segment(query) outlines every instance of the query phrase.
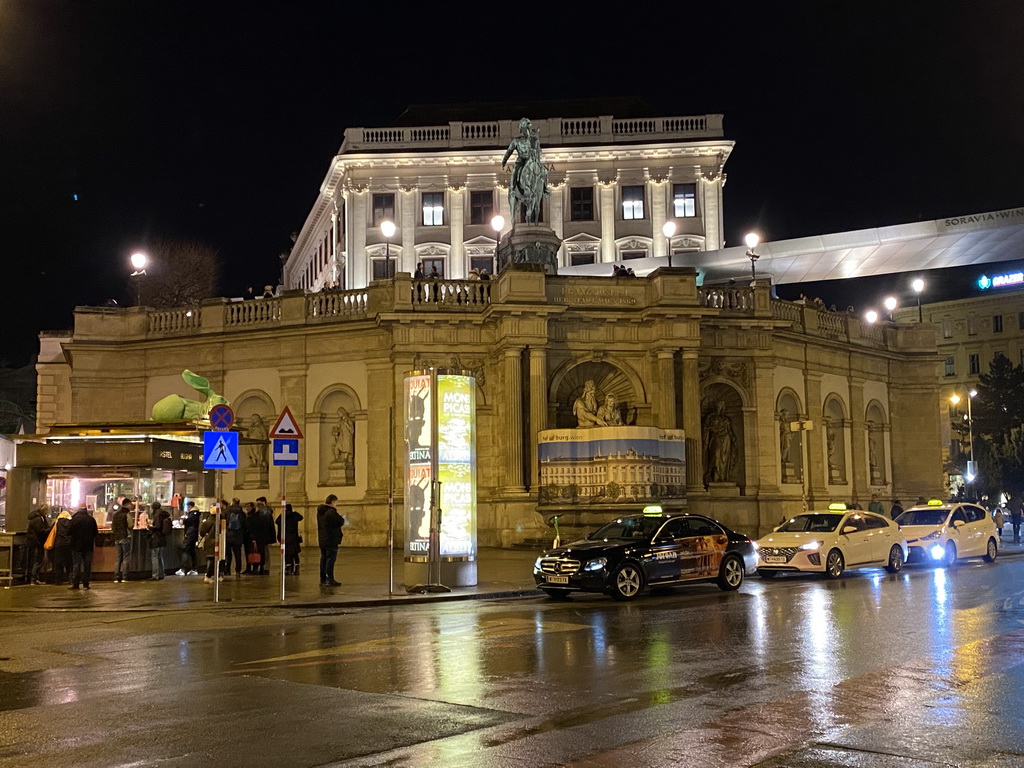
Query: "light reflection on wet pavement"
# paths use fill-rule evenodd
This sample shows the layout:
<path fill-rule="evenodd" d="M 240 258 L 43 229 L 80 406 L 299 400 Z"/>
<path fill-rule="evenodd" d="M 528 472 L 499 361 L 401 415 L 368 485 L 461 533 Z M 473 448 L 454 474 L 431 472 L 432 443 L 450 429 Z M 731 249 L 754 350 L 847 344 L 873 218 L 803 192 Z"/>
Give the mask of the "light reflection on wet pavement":
<path fill-rule="evenodd" d="M 218 626 L 207 612 L 110 628 L 106 639 L 45 636 L 68 663 L 16 673 L 0 672 L 0 766 L 191 764 L 198 760 L 221 766 L 579 766 L 758 766 L 780 768 L 827 766 L 1024 765 L 1024 732 L 1017 706 L 1024 688 L 1024 561 L 1003 560 L 993 565 L 969 564 L 951 570 L 865 571 L 831 582 L 803 577 L 767 582 L 752 579 L 736 594 L 697 586 L 622 604 L 597 596 L 577 596 L 567 602 L 532 599 L 356 610 L 331 618 L 255 611 L 235 627 Z"/>

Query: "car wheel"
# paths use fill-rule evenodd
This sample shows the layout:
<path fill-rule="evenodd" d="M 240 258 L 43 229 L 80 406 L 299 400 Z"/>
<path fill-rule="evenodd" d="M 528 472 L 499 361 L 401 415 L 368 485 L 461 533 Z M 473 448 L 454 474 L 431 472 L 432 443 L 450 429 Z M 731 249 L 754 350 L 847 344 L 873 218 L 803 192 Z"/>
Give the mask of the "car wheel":
<path fill-rule="evenodd" d="M 832 579 L 838 578 L 844 572 L 844 559 L 842 553 L 837 549 L 833 549 L 827 554 L 825 565 L 825 574 L 827 578 Z"/>
<path fill-rule="evenodd" d="M 943 560 L 943 564 L 947 567 L 952 567 L 956 565 L 957 557 L 957 552 L 955 544 L 952 542 L 947 542 L 947 543 Z"/>
<path fill-rule="evenodd" d="M 547 588 L 542 588 L 542 591 L 551 598 L 555 599 L 564 600 L 569 598 L 569 593 L 567 590 Z"/>
<path fill-rule="evenodd" d="M 984 558 L 986 562 L 994 562 L 998 554 L 998 547 L 995 538 L 989 538 L 986 551 Z"/>
<path fill-rule="evenodd" d="M 767 579 L 771 579 L 775 578 L 780 575 L 778 571 L 772 571 L 768 570 L 758 569 L 757 574 L 760 578 Z"/>
<path fill-rule="evenodd" d="M 738 589 L 742 584 L 744 576 L 744 566 L 740 557 L 732 555 L 724 558 L 720 568 L 720 573 L 716 583 L 722 590 L 731 591 Z"/>
<path fill-rule="evenodd" d="M 628 562 L 619 566 L 611 576 L 611 594 L 614 599 L 624 601 L 632 600 L 639 594 L 643 587 L 644 583 L 643 573 L 637 565 Z"/>
<path fill-rule="evenodd" d="M 902 547 L 895 545 L 890 550 L 888 562 L 885 569 L 890 573 L 898 573 L 902 570 L 904 563 L 904 555 Z"/>

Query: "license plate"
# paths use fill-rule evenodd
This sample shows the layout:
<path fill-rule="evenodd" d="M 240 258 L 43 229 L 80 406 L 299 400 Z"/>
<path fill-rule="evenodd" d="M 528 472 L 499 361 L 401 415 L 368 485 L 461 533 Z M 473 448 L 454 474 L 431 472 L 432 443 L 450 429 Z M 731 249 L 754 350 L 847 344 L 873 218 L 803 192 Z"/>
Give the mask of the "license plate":
<path fill-rule="evenodd" d="M 546 581 L 551 584 L 560 584 L 567 585 L 569 582 L 569 577 L 564 575 L 550 575 L 546 577 Z"/>
<path fill-rule="evenodd" d="M 761 559 L 767 564 L 783 564 L 787 562 L 787 558 L 784 556 L 765 556 Z"/>

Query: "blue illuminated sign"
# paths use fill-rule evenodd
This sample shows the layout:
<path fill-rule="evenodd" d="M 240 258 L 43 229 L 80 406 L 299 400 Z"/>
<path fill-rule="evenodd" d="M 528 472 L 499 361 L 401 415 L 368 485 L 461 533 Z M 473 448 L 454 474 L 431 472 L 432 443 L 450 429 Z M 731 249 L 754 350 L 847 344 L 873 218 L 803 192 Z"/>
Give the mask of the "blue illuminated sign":
<path fill-rule="evenodd" d="M 1017 272 L 994 276 L 990 278 L 984 274 L 977 280 L 977 284 L 980 289 L 985 290 L 992 288 L 997 288 L 1024 285 L 1024 272 Z"/>

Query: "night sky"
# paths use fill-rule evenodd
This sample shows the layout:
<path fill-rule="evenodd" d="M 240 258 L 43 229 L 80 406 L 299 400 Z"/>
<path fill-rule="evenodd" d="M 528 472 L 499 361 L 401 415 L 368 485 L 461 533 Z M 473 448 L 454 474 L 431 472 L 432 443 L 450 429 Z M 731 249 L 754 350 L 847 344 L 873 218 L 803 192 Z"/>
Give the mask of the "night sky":
<path fill-rule="evenodd" d="M 727 244 L 736 245 L 751 228 L 773 240 L 1024 206 L 1024 44 L 1024 4 L 1018 2 L 952 3 L 774 3 L 506 4 L 131 0 L 0 0 L 0 261 L 4 286 L 0 359 L 18 365 L 37 351 L 37 332 L 70 327 L 73 306 L 129 299 L 128 255 L 155 238 L 195 239 L 219 250 L 223 263 L 222 292 L 238 296 L 245 285 L 276 282 L 291 233 L 301 227 L 346 127 L 390 125 L 409 104 L 637 96 L 665 116 L 724 112 L 726 137 L 738 143 L 727 166 L 725 213 Z M 856 287 L 840 284 L 828 289 L 840 305 Z"/>

